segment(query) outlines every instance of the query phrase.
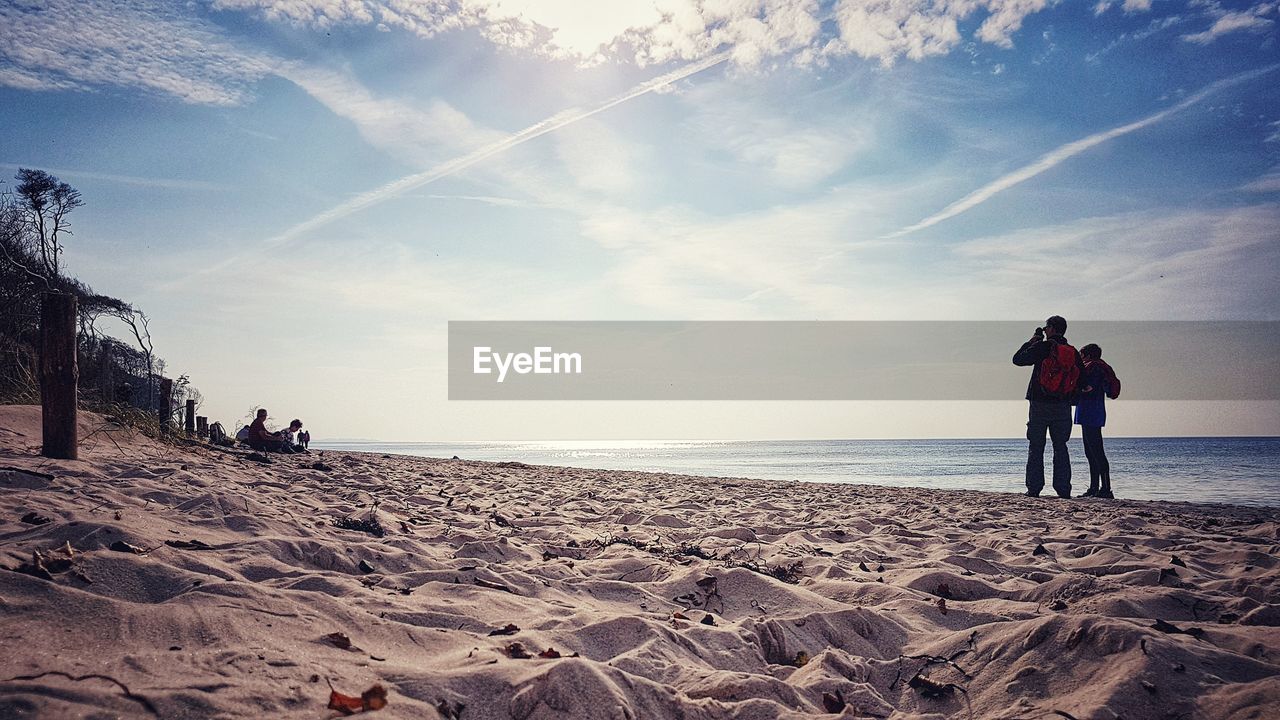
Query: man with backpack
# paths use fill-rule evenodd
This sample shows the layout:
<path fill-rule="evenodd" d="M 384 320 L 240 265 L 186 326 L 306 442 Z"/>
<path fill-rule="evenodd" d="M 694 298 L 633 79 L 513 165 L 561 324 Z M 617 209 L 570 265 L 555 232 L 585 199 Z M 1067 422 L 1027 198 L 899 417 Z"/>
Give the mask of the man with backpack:
<path fill-rule="evenodd" d="M 1065 334 L 1067 323 L 1064 318 L 1055 315 L 1047 319 L 1044 327 L 1035 329 L 1034 336 L 1013 355 L 1013 365 L 1033 367 L 1026 395 L 1029 405 L 1027 428 L 1029 450 L 1026 471 L 1026 495 L 1037 498 L 1044 486 L 1044 450 L 1047 432 L 1053 444 L 1053 488 L 1060 498 L 1071 498 L 1071 469 L 1067 446 L 1072 426 L 1071 410 L 1084 367 L 1080 354 L 1067 341 Z"/>

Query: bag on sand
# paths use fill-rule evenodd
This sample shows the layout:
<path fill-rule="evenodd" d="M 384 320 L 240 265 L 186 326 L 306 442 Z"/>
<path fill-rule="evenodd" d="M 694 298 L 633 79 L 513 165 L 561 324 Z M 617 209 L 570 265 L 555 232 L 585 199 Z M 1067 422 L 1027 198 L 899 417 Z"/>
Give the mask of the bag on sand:
<path fill-rule="evenodd" d="M 250 429 L 248 425 L 244 425 L 241 429 L 237 431 L 235 438 L 236 441 L 245 442 L 249 440 L 250 433 Z"/>
<path fill-rule="evenodd" d="M 1076 392 L 1079 378 L 1079 368 L 1076 363 L 1076 348 L 1064 343 L 1050 341 L 1053 345 L 1047 357 L 1041 362 L 1038 377 L 1039 384 L 1046 393 L 1059 398 L 1067 398 Z"/>
<path fill-rule="evenodd" d="M 230 446 L 234 444 L 228 437 L 223 427 L 220 422 L 215 422 L 209 428 L 209 439 L 212 444 L 223 446 Z"/>

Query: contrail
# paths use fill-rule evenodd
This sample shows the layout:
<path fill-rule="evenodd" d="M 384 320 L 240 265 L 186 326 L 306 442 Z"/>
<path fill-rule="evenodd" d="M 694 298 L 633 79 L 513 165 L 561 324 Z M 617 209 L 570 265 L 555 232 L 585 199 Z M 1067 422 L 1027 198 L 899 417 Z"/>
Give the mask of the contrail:
<path fill-rule="evenodd" d="M 289 228 L 257 245 L 250 253 L 280 247 L 310 231 L 398 196 L 406 192 L 449 176 L 507 150 L 633 99 L 659 89 L 725 62 L 731 55 L 731 51 L 724 51 L 643 82 L 622 93 L 591 107 L 567 109 L 537 123 L 462 156 L 443 162 L 425 171 L 404 177 L 364 193 Z M 193 276 L 208 274 L 221 270 L 243 259 L 246 253 L 233 256 L 195 272 Z M 167 288 L 183 283 L 184 278 L 161 285 Z"/>
<path fill-rule="evenodd" d="M 725 51 L 644 82 L 625 92 L 592 107 L 568 109 L 497 141 L 459 157 L 444 162 L 423 172 L 407 176 L 357 196 L 292 227 L 264 242 L 271 246 L 284 244 L 304 233 L 427 184 L 454 174 L 492 156 L 638 97 L 720 64 L 729 59 L 730 53 Z"/>
<path fill-rule="evenodd" d="M 1089 136 L 1062 146 L 1043 156 L 1035 162 L 1005 175 L 969 194 L 938 212 L 912 225 L 886 235 L 881 239 L 893 239 L 932 226 L 969 210 L 999 193 L 1038 175 L 1068 159 L 1104 142 L 1154 124 L 1197 103 L 1221 89 L 1241 83 L 1280 68 L 1280 64 L 1274 64 L 1266 67 L 1246 72 L 1214 82 L 1178 103 L 1164 110 L 1128 124 Z"/>

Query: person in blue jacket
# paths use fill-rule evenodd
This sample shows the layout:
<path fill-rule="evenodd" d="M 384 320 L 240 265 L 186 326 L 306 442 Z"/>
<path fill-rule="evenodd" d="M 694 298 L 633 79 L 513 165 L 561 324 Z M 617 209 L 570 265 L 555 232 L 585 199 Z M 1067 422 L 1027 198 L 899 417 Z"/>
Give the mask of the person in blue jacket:
<path fill-rule="evenodd" d="M 1114 498 L 1111 486 L 1110 467 L 1103 445 L 1102 430 L 1106 422 L 1105 398 L 1117 398 L 1120 391 L 1120 383 L 1112 368 L 1101 359 L 1101 348 L 1095 344 L 1087 344 L 1079 350 L 1085 368 L 1080 381 L 1081 392 L 1078 397 L 1073 422 L 1081 426 L 1082 438 L 1090 472 L 1090 487 L 1081 497 Z"/>

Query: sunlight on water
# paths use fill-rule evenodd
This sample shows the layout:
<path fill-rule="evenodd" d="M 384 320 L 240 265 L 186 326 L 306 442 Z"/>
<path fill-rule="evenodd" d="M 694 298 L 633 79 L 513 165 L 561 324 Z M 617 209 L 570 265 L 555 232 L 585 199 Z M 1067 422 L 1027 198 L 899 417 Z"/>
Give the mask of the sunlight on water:
<path fill-rule="evenodd" d="M 789 481 L 854 483 L 1018 493 L 1024 490 L 1025 440 L 839 440 L 835 441 L 561 441 L 405 443 L 353 442 L 313 445 L 317 448 L 493 461 L 507 461 L 615 470 L 635 470 L 699 475 L 749 477 Z M 1280 438 L 1139 438 L 1106 440 L 1115 493 L 1122 498 L 1280 506 Z M 1088 485 L 1088 470 L 1080 440 L 1071 439 L 1074 493 L 1081 493 Z"/>

